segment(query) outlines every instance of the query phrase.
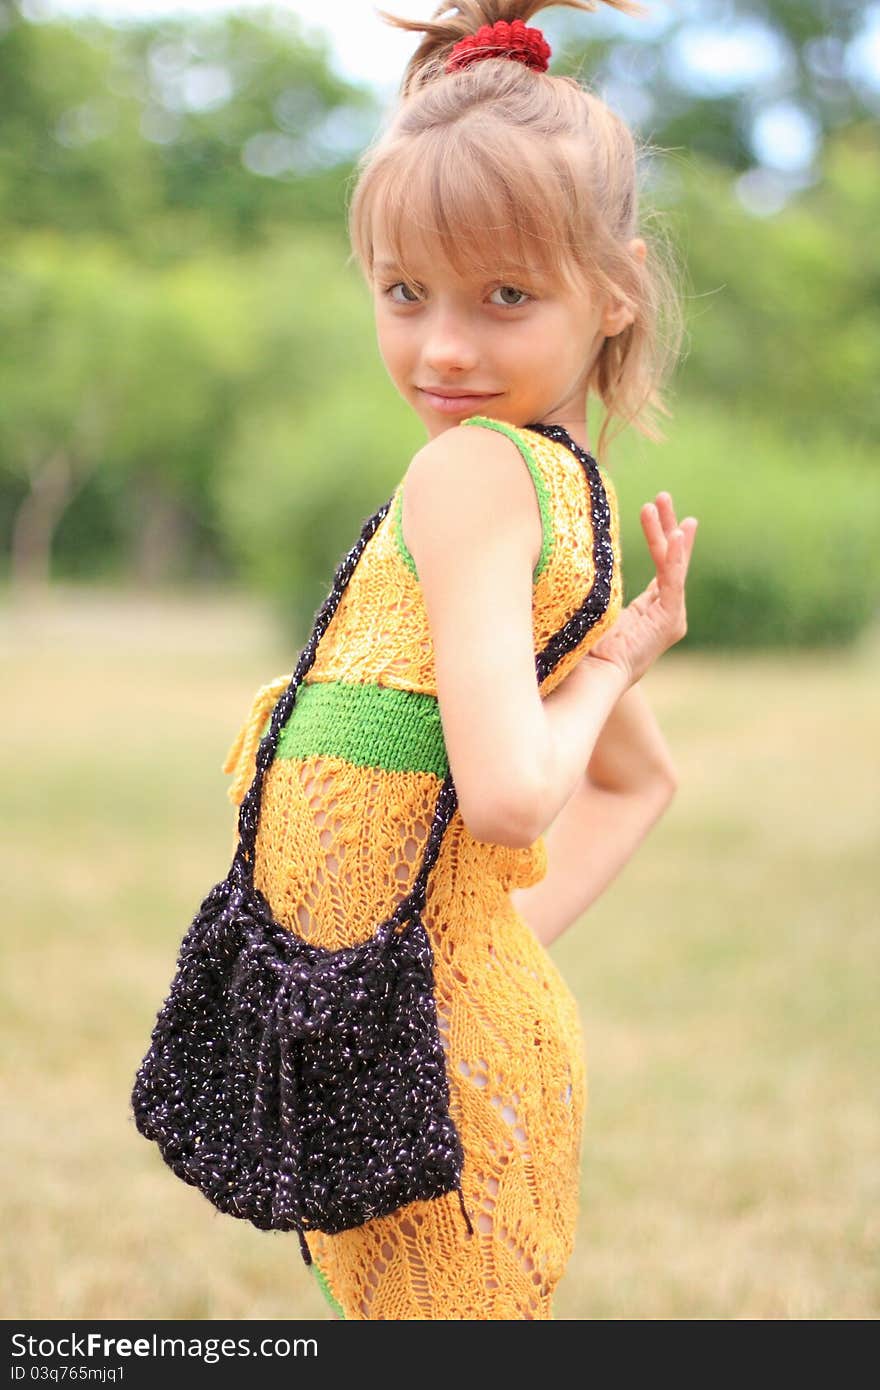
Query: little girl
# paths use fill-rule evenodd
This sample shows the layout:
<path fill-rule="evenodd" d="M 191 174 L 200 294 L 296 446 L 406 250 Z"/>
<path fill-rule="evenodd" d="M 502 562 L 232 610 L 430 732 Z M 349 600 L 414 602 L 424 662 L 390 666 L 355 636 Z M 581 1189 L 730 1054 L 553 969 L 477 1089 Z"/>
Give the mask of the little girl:
<path fill-rule="evenodd" d="M 407 893 L 421 859 L 439 786 L 451 768 L 459 801 L 431 875 L 423 919 L 434 951 L 436 1003 L 450 1086 L 450 1108 L 466 1153 L 461 1190 L 474 1230 L 463 1227 L 456 1194 L 412 1204 L 339 1234 L 308 1233 L 314 1268 L 335 1312 L 347 1319 L 546 1319 L 575 1242 L 586 1086 L 583 1038 L 576 1002 L 545 947 L 585 912 L 667 807 L 676 782 L 670 755 L 637 683 L 647 667 L 686 632 L 684 587 L 697 521 L 678 522 L 668 492 L 641 508 L 641 523 L 657 573 L 646 590 L 623 608 L 617 495 L 609 477 L 590 452 L 585 421 L 591 388 L 606 407 L 597 453 L 614 414 L 656 438 L 644 410 L 659 405 L 658 315 L 676 312 L 671 275 L 638 231 L 634 141 L 620 120 L 576 80 L 548 73 L 549 46 L 540 31 L 526 25 L 543 0 L 462 0 L 424 25 L 386 15 L 389 22 L 427 33 L 405 72 L 400 108 L 363 160 L 350 209 L 352 244 L 373 296 L 380 352 L 396 388 L 422 420 L 429 438 L 410 463 L 320 643 L 264 783 L 253 878 L 279 921 L 322 948 L 339 949 L 367 939 Z M 254 753 L 289 674 L 261 689 L 224 766 L 237 806 L 254 776 Z M 538 685 L 535 655 L 583 607 L 584 635 Z"/>

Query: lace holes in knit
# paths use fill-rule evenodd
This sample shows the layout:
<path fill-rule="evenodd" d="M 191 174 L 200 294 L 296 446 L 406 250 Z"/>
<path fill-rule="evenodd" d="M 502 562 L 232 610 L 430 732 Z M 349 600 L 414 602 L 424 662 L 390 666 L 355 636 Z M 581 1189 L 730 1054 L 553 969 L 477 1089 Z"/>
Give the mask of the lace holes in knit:
<path fill-rule="evenodd" d="M 320 786 L 320 776 L 318 775 L 324 766 L 323 759 L 317 758 L 312 764 L 306 763 L 300 767 L 300 779 L 306 796 L 310 801 L 316 786 Z"/>
<path fill-rule="evenodd" d="M 335 854 L 329 852 L 337 839 L 338 833 L 337 819 L 334 813 L 339 804 L 339 799 L 333 793 L 333 782 L 332 773 L 324 777 L 319 775 L 324 767 L 324 760 L 318 757 L 314 762 L 301 764 L 299 771 L 299 776 L 317 834 L 318 841 L 322 850 L 327 852 L 323 865 L 331 875 L 336 876 L 339 868 L 339 861 Z M 323 883 L 323 874 L 319 872 L 319 878 Z"/>
<path fill-rule="evenodd" d="M 413 823 L 411 828 L 414 834 L 408 834 L 405 843 L 405 853 L 408 863 L 415 863 L 421 860 L 428 834 L 428 827 L 424 821 L 418 820 Z"/>
<path fill-rule="evenodd" d="M 379 1282 L 378 1276 L 375 1270 L 371 1269 L 367 1275 L 367 1283 L 368 1287 L 365 1291 L 365 1295 L 360 1304 L 361 1310 L 366 1321 L 371 1319 L 372 1306 L 373 1300 L 378 1290 Z"/>
<path fill-rule="evenodd" d="M 313 916 L 306 903 L 300 903 L 297 907 L 295 912 L 296 926 L 296 931 L 301 937 L 306 938 L 311 934 L 314 922 Z"/>
<path fill-rule="evenodd" d="M 316 757 L 298 763 L 297 774 L 305 810 L 295 812 L 310 817 L 314 830 L 314 862 L 308 885 L 302 882 L 302 865 L 292 861 L 289 872 L 289 897 L 293 906 L 294 930 L 306 940 L 320 931 L 327 904 L 337 900 L 339 880 L 351 884 L 351 874 L 343 871 L 345 847 L 341 840 L 342 818 L 340 812 L 341 801 L 335 775 L 324 757 Z"/>
<path fill-rule="evenodd" d="M 410 1285 L 415 1299 L 425 1312 L 426 1316 L 430 1315 L 432 1301 L 430 1287 L 427 1276 L 427 1271 L 417 1241 L 420 1227 L 424 1224 L 425 1216 L 416 1210 L 410 1215 L 405 1215 L 400 1220 L 400 1229 L 405 1239 Z"/>
<path fill-rule="evenodd" d="M 502 1097 L 494 1095 L 490 1098 L 490 1102 L 496 1109 L 500 1109 L 502 1117 L 511 1128 L 514 1139 L 523 1147 L 527 1142 L 527 1135 L 525 1129 L 519 1122 L 519 1117 L 516 1107 L 520 1100 L 520 1095 L 514 1091 L 511 1095 L 511 1103 L 505 1103 Z"/>
<path fill-rule="evenodd" d="M 369 1320 L 371 1316 L 373 1301 L 380 1286 L 381 1278 L 387 1271 L 388 1265 L 394 1254 L 394 1250 L 390 1242 L 386 1241 L 382 1244 L 380 1252 L 374 1255 L 372 1265 L 366 1276 L 367 1288 L 361 1301 L 360 1306 L 365 1318 Z"/>
<path fill-rule="evenodd" d="M 482 1180 L 485 1186 L 485 1190 L 481 1199 L 482 1210 L 477 1214 L 477 1228 L 484 1233 L 489 1233 L 493 1230 L 494 1222 L 493 1216 L 495 1207 L 495 1201 L 499 1188 L 499 1181 L 492 1177 L 487 1177 Z M 487 1279 L 485 1283 L 487 1288 L 492 1287 L 498 1287 L 497 1281 Z"/>
<path fill-rule="evenodd" d="M 400 832 L 402 839 L 403 861 L 396 864 L 394 874 L 396 884 L 408 892 L 414 883 L 417 869 L 422 860 L 429 831 L 429 827 L 424 820 L 418 819 L 400 827 Z"/>
<path fill-rule="evenodd" d="M 463 1075 L 470 1077 L 475 1085 L 482 1089 L 488 1085 L 488 1062 L 484 1059 L 480 1058 L 473 1064 L 461 1059 L 459 1063 L 459 1069 Z"/>
<path fill-rule="evenodd" d="M 547 1292 L 544 1279 L 540 1272 L 536 1267 L 533 1259 L 509 1230 L 502 1225 L 499 1229 L 500 1239 L 516 1257 L 533 1284 L 543 1293 Z M 528 1309 L 522 1314 L 525 1319 L 533 1319 L 538 1306 L 538 1301 L 529 1299 Z"/>
<path fill-rule="evenodd" d="M 448 1000 L 437 991 L 435 995 L 435 1001 L 438 1025 L 438 1029 L 444 1049 L 448 1052 L 450 1044 L 451 1030 L 451 1006 Z"/>

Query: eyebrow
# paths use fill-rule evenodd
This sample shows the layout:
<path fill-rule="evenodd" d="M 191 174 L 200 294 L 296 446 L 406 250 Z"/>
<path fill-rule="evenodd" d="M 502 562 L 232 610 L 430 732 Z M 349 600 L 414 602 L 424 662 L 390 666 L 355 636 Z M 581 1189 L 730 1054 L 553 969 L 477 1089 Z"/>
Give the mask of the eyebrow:
<path fill-rule="evenodd" d="M 526 278 L 544 281 L 548 279 L 546 273 L 536 268 L 526 267 L 518 268 L 514 267 L 506 270 L 502 267 L 498 274 L 511 275 L 515 278 L 520 275 Z M 396 262 L 385 260 L 374 262 L 373 268 L 374 272 L 384 272 L 398 270 L 399 266 Z"/>

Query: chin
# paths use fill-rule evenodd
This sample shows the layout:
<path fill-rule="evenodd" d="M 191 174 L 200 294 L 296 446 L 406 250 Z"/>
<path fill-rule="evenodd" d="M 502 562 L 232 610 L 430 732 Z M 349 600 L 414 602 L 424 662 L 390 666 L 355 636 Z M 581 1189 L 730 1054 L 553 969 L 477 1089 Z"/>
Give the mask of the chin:
<path fill-rule="evenodd" d="M 458 422 L 454 420 L 450 420 L 447 422 L 431 422 L 423 421 L 430 439 L 434 439 L 457 426 Z"/>

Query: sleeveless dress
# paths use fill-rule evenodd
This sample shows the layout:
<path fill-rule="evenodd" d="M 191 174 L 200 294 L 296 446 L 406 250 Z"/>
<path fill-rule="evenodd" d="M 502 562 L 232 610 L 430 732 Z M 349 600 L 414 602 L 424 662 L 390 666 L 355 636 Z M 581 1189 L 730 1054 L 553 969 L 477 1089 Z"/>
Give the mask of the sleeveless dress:
<path fill-rule="evenodd" d="M 523 850 L 474 840 L 456 809 L 429 879 L 423 920 L 435 955 L 435 996 L 450 1085 L 450 1110 L 463 1144 L 462 1194 L 474 1229 L 469 1235 L 456 1194 L 418 1202 L 339 1234 L 305 1232 L 317 1279 L 334 1309 L 348 1320 L 552 1319 L 552 1295 L 574 1250 L 586 1084 L 584 1041 L 576 1002 L 554 962 L 513 905 L 509 889 L 537 883 L 548 870 L 543 836 Z M 402 479 L 325 632 L 265 777 L 253 877 L 279 922 L 324 948 L 338 949 L 367 939 L 409 890 L 420 862 L 440 786 L 448 771 L 427 617 L 416 567 L 402 534 Z M 618 506 L 613 483 L 590 457 L 592 482 L 569 445 L 538 431 L 474 415 L 461 423 L 503 431 L 515 443 L 532 477 L 540 508 L 544 541 L 532 580 L 535 654 L 583 603 L 596 581 L 606 582 L 610 596 L 604 614 L 540 685 L 543 698 L 616 619 L 623 601 Z M 239 806 L 254 776 L 256 750 L 290 673 L 261 687 L 224 763 L 232 803 Z"/>

